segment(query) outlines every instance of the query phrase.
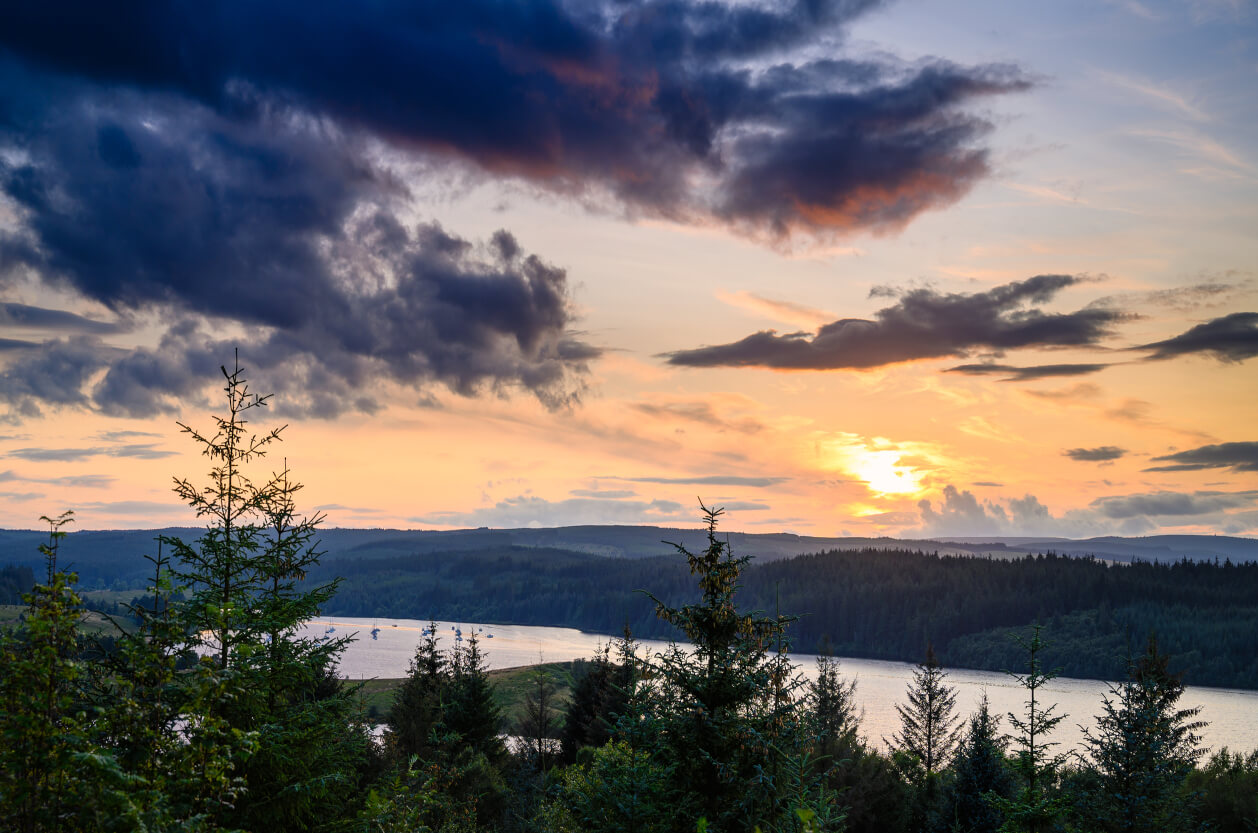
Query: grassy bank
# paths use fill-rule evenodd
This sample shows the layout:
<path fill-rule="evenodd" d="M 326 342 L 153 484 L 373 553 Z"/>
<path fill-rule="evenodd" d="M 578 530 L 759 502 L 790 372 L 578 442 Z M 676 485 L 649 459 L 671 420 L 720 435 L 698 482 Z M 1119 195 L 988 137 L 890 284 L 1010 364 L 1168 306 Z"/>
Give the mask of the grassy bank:
<path fill-rule="evenodd" d="M 529 691 L 535 684 L 535 674 L 544 674 L 555 686 L 557 708 L 562 711 L 567 707 L 574 682 L 584 661 L 578 660 L 570 662 L 550 663 L 493 670 L 487 674 L 494 687 L 495 699 L 504 716 L 509 724 L 515 724 Z M 362 694 L 369 715 L 381 719 L 386 715 L 395 698 L 405 678 L 370 679 L 363 683 Z"/>

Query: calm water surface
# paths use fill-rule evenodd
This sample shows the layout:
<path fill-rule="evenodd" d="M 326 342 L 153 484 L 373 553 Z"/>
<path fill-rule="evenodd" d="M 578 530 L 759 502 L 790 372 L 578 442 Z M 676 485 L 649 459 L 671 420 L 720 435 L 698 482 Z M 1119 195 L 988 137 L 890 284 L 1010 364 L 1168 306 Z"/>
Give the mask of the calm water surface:
<path fill-rule="evenodd" d="M 441 648 L 450 648 L 455 638 L 454 628 L 461 628 L 464 638 L 477 628 L 489 669 L 494 669 L 586 658 L 612 638 L 565 628 L 437 622 Z M 336 636 L 357 634 L 342 658 L 341 671 L 349 679 L 392 678 L 404 676 L 427 621 L 396 619 L 335 618 L 308 624 L 306 635 L 320 636 L 331 626 Z M 861 659 L 840 659 L 840 672 L 845 678 L 855 679 L 858 708 L 863 709 L 862 733 L 878 746 L 900 726 L 894 706 L 905 701 L 905 691 L 912 678 L 913 664 Z M 1202 707 L 1200 718 L 1209 724 L 1203 734 L 1206 747 L 1248 751 L 1258 747 L 1258 692 L 1199 687 L 1189 687 L 1180 703 Z M 1047 700 L 1057 704 L 1057 713 L 1068 715 L 1049 738 L 1062 744 L 1061 750 L 1077 749 L 1081 739 L 1081 727 L 1093 727 L 1107 686 L 1101 681 L 1058 678 L 1042 689 Z M 1025 692 L 1009 676 L 995 672 L 956 669 L 948 671 L 948 682 L 956 687 L 959 714 L 970 715 L 985 691 L 994 714 L 1024 713 Z M 815 655 L 791 655 L 804 675 L 815 677 Z M 658 651 L 667 647 L 667 642 L 640 641 L 640 650 Z M 371 639 L 372 626 L 381 628 L 377 638 Z"/>

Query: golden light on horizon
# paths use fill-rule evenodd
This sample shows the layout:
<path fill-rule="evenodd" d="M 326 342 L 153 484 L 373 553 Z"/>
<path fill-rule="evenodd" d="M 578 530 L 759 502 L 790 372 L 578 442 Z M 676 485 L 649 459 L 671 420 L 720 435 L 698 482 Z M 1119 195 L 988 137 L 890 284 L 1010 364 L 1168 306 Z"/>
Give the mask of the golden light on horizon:
<path fill-rule="evenodd" d="M 920 491 L 922 475 L 909 467 L 898 465 L 900 458 L 900 452 L 893 450 L 859 452 L 849 465 L 849 469 L 864 481 L 871 491 L 882 494 L 906 495 Z"/>
<path fill-rule="evenodd" d="M 887 443 L 878 437 L 869 442 L 849 434 L 826 443 L 823 456 L 827 458 L 825 467 L 841 469 L 863 482 L 868 490 L 876 495 L 912 495 L 922 491 L 925 473 L 913 466 L 900 462 L 907 452 L 903 449 L 870 447 Z"/>

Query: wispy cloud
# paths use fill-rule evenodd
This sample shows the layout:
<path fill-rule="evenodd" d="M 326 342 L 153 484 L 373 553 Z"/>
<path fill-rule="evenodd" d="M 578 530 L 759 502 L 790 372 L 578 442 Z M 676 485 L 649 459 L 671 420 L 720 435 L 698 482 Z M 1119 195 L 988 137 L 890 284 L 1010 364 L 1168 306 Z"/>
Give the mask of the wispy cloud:
<path fill-rule="evenodd" d="M 1197 161 L 1207 163 L 1208 167 L 1203 169 L 1189 167 L 1184 169 L 1186 173 L 1224 175 L 1251 180 L 1255 179 L 1256 170 L 1255 165 L 1213 138 L 1192 131 L 1143 128 L 1134 128 L 1129 131 L 1130 135 L 1171 145 Z"/>
<path fill-rule="evenodd" d="M 1096 76 L 1110 85 L 1128 92 L 1134 92 L 1170 111 L 1196 121 L 1207 122 L 1211 120 L 1210 116 L 1193 104 L 1186 96 L 1171 89 L 1167 86 L 1148 81 L 1131 78 L 1117 73 L 1106 71 L 1098 71 Z"/>
<path fill-rule="evenodd" d="M 99 456 L 122 458 L 133 458 L 149 460 L 174 456 L 176 453 L 158 448 L 153 444 L 134 444 L 121 446 L 74 448 L 54 448 L 30 447 L 15 449 L 6 452 L 9 456 L 33 462 L 71 462 Z"/>
<path fill-rule="evenodd" d="M 733 431 L 737 433 L 754 434 L 764 429 L 764 424 L 755 418 L 722 412 L 712 401 L 688 399 L 682 400 L 631 403 L 629 407 L 636 412 L 656 419 L 697 423 L 708 427 L 717 432 Z"/>
<path fill-rule="evenodd" d="M 717 292 L 718 299 L 732 306 L 790 325 L 807 329 L 815 329 L 836 318 L 832 313 L 789 301 L 768 298 L 745 290 L 732 293 Z"/>
<path fill-rule="evenodd" d="M 969 375 L 1002 375 L 1001 381 L 1032 381 L 1047 378 L 1080 376 L 1095 373 L 1111 365 L 1102 363 L 1062 364 L 1027 366 L 1015 366 L 993 363 L 979 363 L 962 365 L 948 368 L 944 371 Z"/>
<path fill-rule="evenodd" d="M 1122 9 L 1128 13 L 1141 19 L 1150 22 L 1160 22 L 1164 17 L 1145 3 L 1134 0 L 1105 0 L 1106 4 Z"/>
<path fill-rule="evenodd" d="M 687 477 L 626 477 L 602 475 L 598 479 L 617 480 L 627 482 L 647 483 L 671 485 L 743 486 L 757 488 L 765 488 L 787 482 L 791 479 L 786 477 L 722 475 L 706 475 Z"/>
<path fill-rule="evenodd" d="M 552 501 L 536 496 L 523 495 L 499 501 L 493 505 L 463 512 L 453 511 L 434 512 L 409 518 L 411 522 L 428 525 L 463 527 L 487 526 L 502 528 L 549 527 L 568 525 L 635 523 L 648 524 L 666 522 L 676 523 L 693 521 L 693 510 L 679 503 L 667 500 L 639 501 L 607 499 L 572 498 Z"/>
<path fill-rule="evenodd" d="M 39 478 L 20 475 L 11 470 L 0 471 L 0 482 L 24 482 L 37 483 L 76 488 L 109 488 L 116 482 L 116 478 L 108 475 L 98 475 L 94 474 L 76 475 L 52 478 Z"/>
<path fill-rule="evenodd" d="M 1125 449 L 1114 446 L 1102 446 L 1093 448 L 1075 448 L 1062 451 L 1063 455 L 1073 460 L 1085 462 L 1107 462 L 1119 459 L 1128 453 Z"/>

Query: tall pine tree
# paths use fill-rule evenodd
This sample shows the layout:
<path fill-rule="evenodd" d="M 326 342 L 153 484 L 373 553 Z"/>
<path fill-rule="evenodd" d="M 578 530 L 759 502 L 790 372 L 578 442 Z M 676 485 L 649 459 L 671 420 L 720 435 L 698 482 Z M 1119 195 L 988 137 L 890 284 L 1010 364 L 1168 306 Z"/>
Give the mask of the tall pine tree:
<path fill-rule="evenodd" d="M 216 822 L 278 831 L 319 830 L 354 813 L 359 781 L 369 754 L 370 740 L 353 692 L 336 678 L 336 664 L 347 640 L 320 641 L 300 635 L 303 623 L 316 617 L 335 590 L 335 583 L 311 588 L 300 581 L 320 560 L 315 537 L 321 517 L 299 518 L 295 511 L 295 495 L 301 487 L 291 481 L 287 468 L 255 481 L 251 469 L 281 439 L 282 427 L 254 434 L 249 427 L 251 413 L 267 407 L 269 397 L 252 394 L 238 362 L 230 372 L 223 366 L 225 413 L 213 418 L 214 431 L 205 432 L 180 424 L 212 464 L 204 486 L 177 477 L 174 490 L 208 525 L 194 544 L 168 537 L 178 564 L 177 578 L 187 584 L 190 598 L 180 608 L 193 643 L 214 663 L 232 692 L 212 706 L 211 718 L 226 720 L 232 730 L 257 741 L 254 753 L 241 754 L 231 763 L 248 787 L 236 802 L 222 804 Z"/>
<path fill-rule="evenodd" d="M 1184 690 L 1181 677 L 1168 671 L 1168 657 L 1159 652 L 1155 638 L 1150 636 L 1145 652 L 1132 664 L 1129 680 L 1110 687 L 1095 729 L 1086 730 L 1084 743 L 1091 759 L 1090 768 L 1095 777 L 1094 786 L 1082 800 L 1083 820 L 1088 829 L 1103 833 L 1132 833 L 1157 830 L 1161 833 L 1177 833 L 1194 828 L 1191 812 L 1180 790 L 1187 776 L 1201 755 L 1199 730 L 1205 725 L 1194 720 L 1200 709 L 1179 707 Z"/>
<path fill-rule="evenodd" d="M 386 717 L 387 743 L 399 758 L 405 760 L 414 755 L 427 760 L 445 732 L 444 719 L 445 702 L 449 696 L 450 676 L 447 659 L 439 649 L 436 622 L 431 622 L 422 634 L 422 639 L 411 660 L 407 676 L 400 687 Z"/>
<path fill-rule="evenodd" d="M 674 609 L 657 600 L 657 615 L 679 629 L 689 644 L 687 648 L 675 643 L 652 664 L 659 691 L 656 708 L 663 761 L 687 787 L 688 801 L 674 816 L 678 829 L 692 830 L 699 818 L 704 818 L 709 830 L 718 831 L 772 827 L 796 816 L 799 795 L 821 788 L 819 777 L 803 787 L 790 781 L 801 770 L 786 758 L 803 753 L 802 679 L 795 675 L 785 652 L 784 631 L 792 618 L 779 615 L 770 617 L 737 609 L 738 578 L 750 557 L 735 557 L 715 531 L 722 510 L 702 506 L 707 530 L 707 549 L 697 554 L 675 544 L 699 582 L 700 601 Z"/>
<path fill-rule="evenodd" d="M 902 726 L 889 742 L 890 746 L 912 757 L 921 767 L 925 776 L 930 777 L 947 764 L 958 742 L 961 729 L 958 725 L 959 718 L 955 714 L 956 688 L 946 684 L 946 673 L 939 664 L 932 645 L 928 644 L 924 661 L 917 666 L 907 692 L 908 704 L 896 707 Z"/>
<path fill-rule="evenodd" d="M 1024 675 L 1010 673 L 1028 693 L 1025 718 L 1009 712 L 1009 719 L 1014 732 L 1010 739 L 1015 749 L 1013 765 L 1019 785 L 1012 799 L 997 799 L 996 803 L 1006 817 L 1001 830 L 1007 833 L 1045 833 L 1055 828 L 1065 812 L 1065 801 L 1056 791 L 1059 772 L 1066 756 L 1050 751 L 1059 744 L 1046 738 L 1067 715 L 1056 713 L 1056 704 L 1046 703 L 1043 687 L 1058 675 L 1056 671 L 1043 669 L 1041 654 L 1045 645 L 1040 635 L 1041 625 L 1034 625 L 1030 640 L 1018 639 L 1028 656 L 1028 672 Z"/>
<path fill-rule="evenodd" d="M 1013 782 L 1005 761 L 1006 742 L 999 734 L 999 717 L 991 715 L 986 694 L 984 694 L 977 712 L 972 715 L 952 765 L 952 776 L 946 788 L 946 821 L 949 830 L 958 833 L 997 833 L 1005 820 L 997 802 L 998 798 L 1008 799 L 1012 795 Z"/>

